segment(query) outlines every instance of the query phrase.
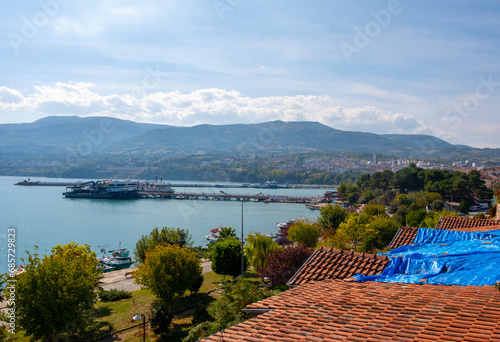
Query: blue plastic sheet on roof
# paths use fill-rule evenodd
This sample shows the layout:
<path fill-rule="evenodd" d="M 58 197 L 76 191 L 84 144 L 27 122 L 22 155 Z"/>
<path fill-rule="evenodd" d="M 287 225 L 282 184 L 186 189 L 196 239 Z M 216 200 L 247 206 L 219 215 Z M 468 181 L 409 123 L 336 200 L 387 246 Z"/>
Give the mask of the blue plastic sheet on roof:
<path fill-rule="evenodd" d="M 364 276 L 360 274 L 354 277 L 359 281 L 370 281 L 408 283 L 424 283 L 454 285 L 491 285 L 500 280 L 500 230 L 485 232 L 465 232 L 420 228 L 412 246 L 405 245 L 384 254 L 389 256 L 390 261 L 387 267 L 379 276 Z"/>

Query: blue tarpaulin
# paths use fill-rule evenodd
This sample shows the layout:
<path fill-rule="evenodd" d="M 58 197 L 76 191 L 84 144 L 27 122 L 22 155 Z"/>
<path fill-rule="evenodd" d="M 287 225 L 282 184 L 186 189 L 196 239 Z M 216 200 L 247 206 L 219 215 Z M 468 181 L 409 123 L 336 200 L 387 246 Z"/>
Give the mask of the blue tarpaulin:
<path fill-rule="evenodd" d="M 411 283 L 425 283 L 455 285 L 491 285 L 500 280 L 500 230 L 485 232 L 461 232 L 455 231 L 419 228 L 417 236 L 411 245 L 402 246 L 384 254 L 389 256 L 391 262 L 379 276 L 365 276 L 359 275 L 355 276 L 358 281 L 369 281 Z"/>

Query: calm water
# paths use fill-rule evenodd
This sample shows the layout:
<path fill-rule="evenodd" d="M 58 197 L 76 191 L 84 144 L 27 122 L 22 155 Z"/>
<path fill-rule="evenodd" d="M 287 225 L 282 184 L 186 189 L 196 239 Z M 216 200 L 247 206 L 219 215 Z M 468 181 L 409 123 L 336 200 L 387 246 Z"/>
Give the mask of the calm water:
<path fill-rule="evenodd" d="M 89 244 L 95 252 L 99 252 L 101 246 L 116 248 L 120 242 L 132 251 L 141 235 L 147 234 L 155 227 L 177 227 L 189 230 L 195 245 L 202 245 L 210 229 L 220 226 L 232 226 L 240 235 L 241 229 L 241 202 L 233 201 L 157 199 L 146 199 L 119 201 L 92 199 L 69 199 L 62 197 L 65 187 L 25 187 L 12 185 L 27 178 L 19 177 L 0 177 L 0 272 L 7 272 L 7 231 L 9 227 L 15 227 L 17 232 L 16 241 L 17 263 L 21 263 L 18 258 L 25 256 L 24 251 L 32 251 L 37 244 L 41 255 L 59 243 L 64 244 L 72 241 L 82 244 Z M 296 204 L 244 202 L 244 235 L 251 231 L 266 234 L 277 231 L 276 223 L 299 217 L 317 219 L 318 212 L 307 209 L 304 204 Z M 313 189 L 268 189 L 198 188 L 189 188 L 175 187 L 175 182 L 172 182 L 177 193 L 187 192 L 214 193 L 221 191 L 232 194 L 256 194 L 261 191 L 267 195 L 315 196 L 324 194 L 325 190 Z M 49 181 L 43 178 L 31 178 L 32 181 Z"/>

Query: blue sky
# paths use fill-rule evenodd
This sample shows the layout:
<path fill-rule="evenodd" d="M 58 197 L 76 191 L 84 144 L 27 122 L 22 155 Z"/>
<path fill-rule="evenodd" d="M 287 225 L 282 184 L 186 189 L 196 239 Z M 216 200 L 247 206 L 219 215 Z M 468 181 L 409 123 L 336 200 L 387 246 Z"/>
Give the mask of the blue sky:
<path fill-rule="evenodd" d="M 219 124 L 264 122 L 278 119 L 288 121 L 318 121 L 337 129 L 380 133 L 415 133 L 432 134 L 450 142 L 479 147 L 500 147 L 498 111 L 500 107 L 500 2 L 496 1 L 358 1 L 304 1 L 216 0 L 148 1 L 41 0 L 9 2 L 0 13 L 0 123 L 30 122 L 51 115 L 106 116 L 143 122 L 188 126 L 204 123 Z"/>

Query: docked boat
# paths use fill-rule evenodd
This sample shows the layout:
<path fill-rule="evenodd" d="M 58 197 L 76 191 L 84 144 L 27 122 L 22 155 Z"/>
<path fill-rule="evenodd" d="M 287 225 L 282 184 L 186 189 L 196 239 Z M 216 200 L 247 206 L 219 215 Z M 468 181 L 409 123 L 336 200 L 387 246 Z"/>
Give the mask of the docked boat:
<path fill-rule="evenodd" d="M 124 248 L 122 248 L 120 243 L 120 248 L 116 250 L 112 250 L 108 251 L 109 255 L 103 255 L 102 257 L 98 257 L 100 264 L 104 265 L 103 272 L 112 271 L 108 268 L 110 267 L 114 270 L 118 270 L 127 268 L 131 267 L 134 262 L 132 259 L 128 250 Z M 102 252 L 105 254 L 105 250 Z"/>
<path fill-rule="evenodd" d="M 111 199 L 136 199 L 140 197 L 139 194 L 138 184 L 133 182 L 113 181 L 89 181 L 91 182 L 80 183 L 67 187 L 65 192 L 62 194 L 67 198 L 88 198 Z"/>
<path fill-rule="evenodd" d="M 210 230 L 210 234 L 206 235 L 207 243 L 209 245 L 214 244 L 218 240 L 220 235 L 219 234 L 219 229 L 217 228 L 215 228 Z"/>

